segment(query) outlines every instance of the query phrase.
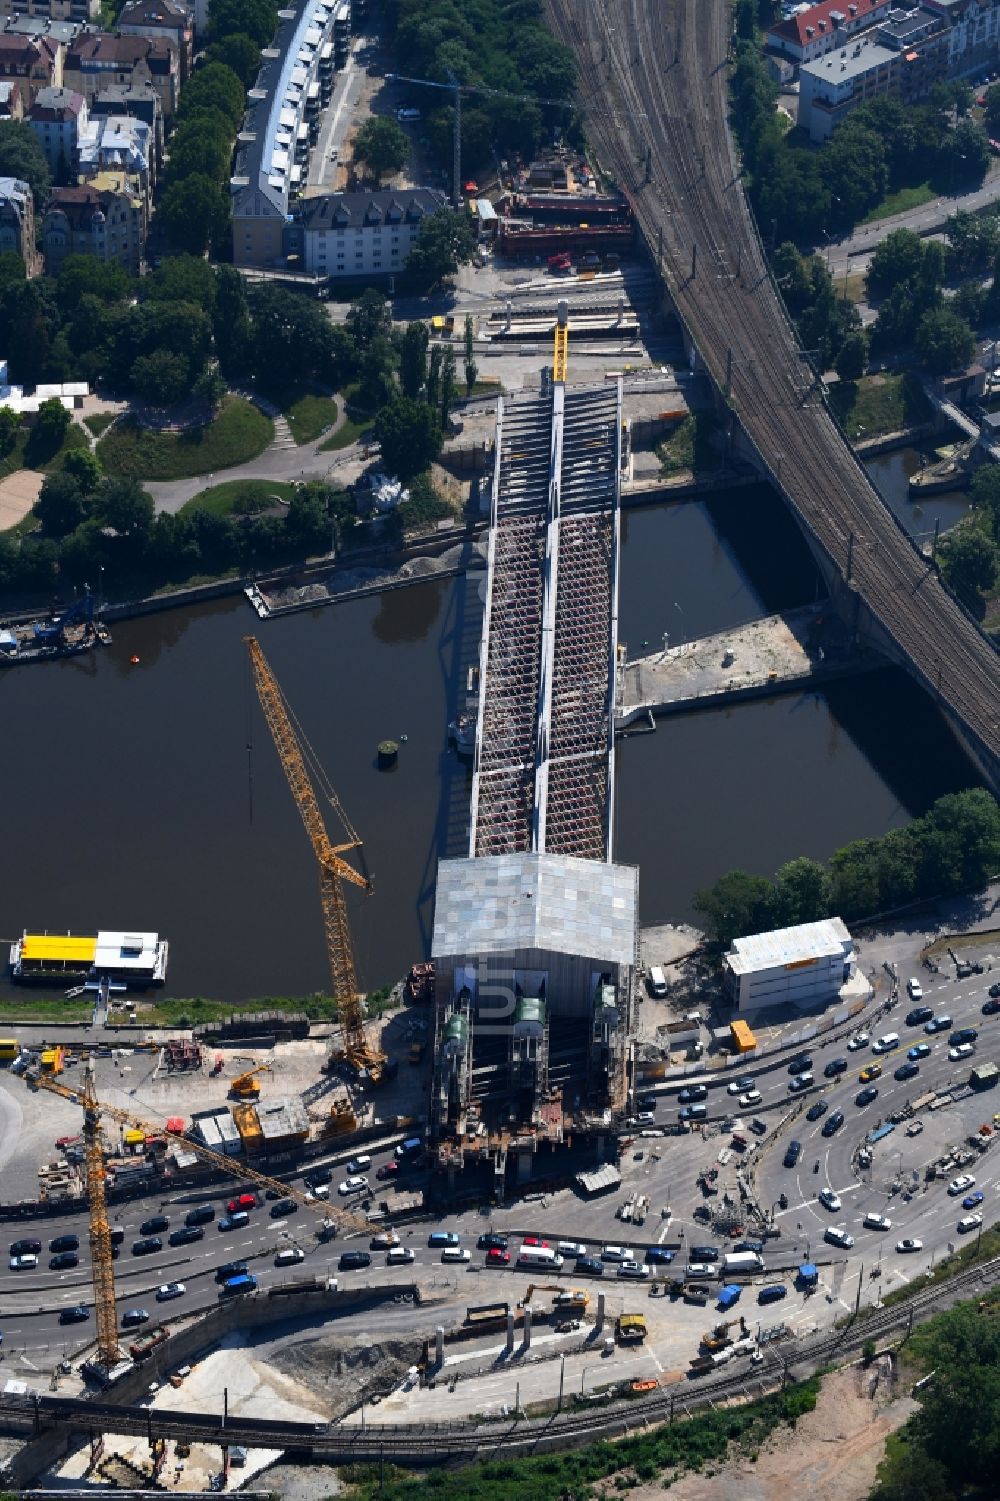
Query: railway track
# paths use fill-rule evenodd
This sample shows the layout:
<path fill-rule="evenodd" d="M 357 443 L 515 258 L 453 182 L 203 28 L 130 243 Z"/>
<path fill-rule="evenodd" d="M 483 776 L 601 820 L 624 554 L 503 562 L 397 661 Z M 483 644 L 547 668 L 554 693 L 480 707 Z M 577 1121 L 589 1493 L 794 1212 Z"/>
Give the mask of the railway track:
<path fill-rule="evenodd" d="M 759 236 L 747 206 L 727 122 L 731 7 L 728 0 L 547 0 L 553 28 L 577 55 L 590 134 L 630 200 L 687 328 L 719 390 L 729 385 L 732 408 L 802 525 L 834 565 L 857 610 L 864 605 L 886 643 L 938 699 L 990 769 L 1000 761 L 1000 658 L 992 644 L 955 602 L 878 494 L 815 388 L 812 371 L 771 281 Z"/>

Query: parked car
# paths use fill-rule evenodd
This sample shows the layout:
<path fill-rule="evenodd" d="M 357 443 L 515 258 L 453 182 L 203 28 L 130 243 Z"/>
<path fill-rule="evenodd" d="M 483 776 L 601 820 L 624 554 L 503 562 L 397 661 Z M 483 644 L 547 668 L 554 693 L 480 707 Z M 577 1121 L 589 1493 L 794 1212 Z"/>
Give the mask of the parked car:
<path fill-rule="evenodd" d="M 692 1280 L 705 1280 L 713 1278 L 717 1275 L 715 1266 L 709 1263 L 702 1263 L 694 1262 L 688 1264 L 686 1268 L 686 1277 Z"/>
<path fill-rule="evenodd" d="M 510 1262 L 510 1252 L 506 1248 L 494 1247 L 488 1250 L 485 1260 L 485 1264 L 489 1266 L 508 1266 Z"/>
<path fill-rule="evenodd" d="M 186 1292 L 186 1287 L 184 1283 L 177 1281 L 173 1281 L 162 1285 L 157 1289 L 156 1297 L 158 1301 L 168 1301 L 183 1296 Z"/>
<path fill-rule="evenodd" d="M 918 1003 L 923 997 L 923 990 L 920 981 L 912 976 L 907 983 L 907 989 L 911 999 Z"/>
<path fill-rule="evenodd" d="M 503 1234 L 492 1232 L 487 1232 L 479 1235 L 476 1248 L 486 1250 L 497 1249 L 506 1250 L 508 1246 L 508 1237 Z"/>
<path fill-rule="evenodd" d="M 305 1253 L 299 1246 L 287 1246 L 278 1250 L 274 1259 L 275 1267 L 281 1267 L 297 1264 L 305 1260 Z"/>
<path fill-rule="evenodd" d="M 601 1260 L 596 1256 L 589 1255 L 582 1257 L 578 1257 L 575 1264 L 575 1269 L 577 1273 L 600 1277 L 604 1275 L 604 1266 Z"/>
<path fill-rule="evenodd" d="M 379 1181 L 385 1181 L 397 1175 L 400 1171 L 400 1164 L 397 1160 L 393 1159 L 379 1167 L 376 1172 L 376 1179 Z"/>
<path fill-rule="evenodd" d="M 414 1251 L 410 1247 L 396 1246 L 389 1249 L 386 1255 L 386 1266 L 411 1264 L 416 1260 Z M 489 1261 L 489 1255 L 486 1260 Z"/>
<path fill-rule="evenodd" d="M 370 1252 L 358 1250 L 349 1250 L 341 1253 L 338 1263 L 339 1270 L 352 1270 L 368 1268 L 372 1263 Z"/>
<path fill-rule="evenodd" d="M 451 1246 L 459 1246 L 461 1237 L 455 1232 L 449 1231 L 431 1231 L 427 1243 L 429 1248 L 439 1248 Z"/>
<path fill-rule="evenodd" d="M 690 1258 L 700 1262 L 713 1262 L 718 1261 L 720 1253 L 716 1247 L 711 1245 L 696 1245 L 690 1247 L 688 1253 Z"/>

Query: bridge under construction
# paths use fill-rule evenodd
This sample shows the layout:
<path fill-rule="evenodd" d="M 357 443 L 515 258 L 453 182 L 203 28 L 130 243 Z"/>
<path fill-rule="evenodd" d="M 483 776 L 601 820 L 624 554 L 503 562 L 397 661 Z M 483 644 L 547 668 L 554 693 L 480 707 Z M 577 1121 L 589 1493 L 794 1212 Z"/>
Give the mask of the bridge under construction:
<path fill-rule="evenodd" d="M 637 870 L 612 864 L 622 390 L 620 379 L 594 388 L 566 389 L 565 326 L 557 330 L 554 375 L 540 394 L 504 400 L 498 406 L 486 599 L 480 651 L 480 685 L 467 858 L 440 862 L 433 941 L 438 996 L 431 1114 L 440 1165 L 451 1173 L 477 1163 L 500 1194 L 512 1159 L 516 1179 L 530 1175 L 537 1150 L 606 1131 L 609 1113 L 625 1105 L 637 933 Z"/>

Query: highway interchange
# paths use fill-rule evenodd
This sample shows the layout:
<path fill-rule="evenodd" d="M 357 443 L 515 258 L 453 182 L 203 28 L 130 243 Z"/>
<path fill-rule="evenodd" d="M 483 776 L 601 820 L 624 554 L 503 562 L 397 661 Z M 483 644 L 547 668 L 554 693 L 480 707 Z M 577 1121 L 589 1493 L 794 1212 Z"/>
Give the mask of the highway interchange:
<path fill-rule="evenodd" d="M 384 1251 L 373 1249 L 370 1269 L 340 1271 L 340 1252 L 366 1245 L 356 1237 L 318 1241 L 309 1209 L 272 1218 L 273 1202 L 261 1201 L 247 1225 L 225 1234 L 217 1225 L 238 1185 L 143 1198 L 113 1209 L 113 1225 L 125 1232 L 116 1266 L 120 1314 L 139 1307 L 164 1320 L 216 1301 L 215 1269 L 225 1262 L 244 1258 L 263 1289 L 304 1276 L 336 1276 L 343 1287 L 391 1280 L 431 1287 L 458 1309 L 486 1298 L 520 1299 L 531 1276 L 514 1268 L 484 1270 L 485 1253 L 474 1246 L 485 1230 L 516 1232 L 582 1240 L 594 1251 L 610 1241 L 645 1248 L 655 1244 L 676 1248 L 675 1265 L 655 1268 L 662 1277 L 682 1270 L 692 1245 L 713 1244 L 723 1251 L 725 1238 L 694 1218 L 696 1207 L 707 1202 L 695 1182 L 732 1140 L 726 1117 L 765 1121 L 769 1134 L 759 1139 L 746 1129 L 758 1205 L 782 1234 L 766 1243 L 767 1265 L 789 1269 L 810 1256 L 820 1261 L 830 1311 L 852 1307 L 860 1283 L 865 1302 L 903 1283 L 957 1243 L 962 1198 L 947 1195 L 947 1178 L 924 1184 L 924 1167 L 991 1120 L 1000 1097 L 973 1094 L 921 1115 L 922 1133 L 907 1137 L 904 1123 L 873 1147 L 871 1169 L 858 1168 L 857 1151 L 876 1124 L 931 1090 L 964 1089 L 972 1063 L 996 1057 L 1000 1017 L 982 1015 L 990 974 L 960 981 L 940 975 L 925 986 L 925 1004 L 980 1032 L 976 1056 L 956 1063 L 948 1059 L 950 1032 L 931 1036 L 904 1021 L 911 1004 L 902 986 L 896 1007 L 868 1024 L 872 1040 L 890 1030 L 901 1033 L 900 1048 L 885 1058 L 876 1101 L 861 1109 L 856 1104 L 860 1070 L 874 1060 L 870 1047 L 848 1052 L 849 1029 L 819 1037 L 810 1046 L 815 1086 L 800 1095 L 790 1093 L 789 1052 L 715 1076 L 708 1074 L 708 1122 L 686 1135 L 634 1134 L 621 1147 L 622 1190 L 612 1196 L 582 1202 L 570 1188 L 521 1202 L 400 1225 L 400 1238 L 416 1252 L 414 1265 L 386 1268 Z M 62 1308 L 92 1303 L 86 1217 L 82 1214 L 6 1222 L 7 1243 L 34 1236 L 44 1245 L 37 1269 L 15 1272 L 0 1263 L 0 1302 L 5 1352 L 45 1362 L 83 1348 L 93 1336 L 94 1321 L 68 1326 L 58 1321 Z M 999 1159 L 993 1147 L 960 1171 L 974 1174 L 987 1226 L 993 1223 Z M 217 1216 L 194 1245 L 169 1246 L 168 1238 L 195 1203 L 213 1203 Z M 453 1228 L 473 1254 L 469 1265 L 441 1266 L 440 1252 L 426 1246 L 430 1229 Z M 372 1165 L 365 1168 L 376 1201 L 393 1202 L 394 1182 L 376 1181 L 377 1170 L 393 1159 L 396 1136 L 371 1149 Z M 80 1266 L 64 1271 L 48 1270 L 50 1240 L 71 1233 L 80 1237 Z M 145 1221 L 161 1212 L 170 1220 L 161 1251 L 146 1257 L 131 1254 Z M 624 1284 L 609 1265 L 599 1285 L 609 1296 L 609 1307 L 646 1295 L 645 1284 Z M 678 1111 L 676 1083 L 657 1092 L 654 1133 L 674 1125 Z M 625 1224 L 615 1211 L 633 1191 L 649 1197 L 645 1225 Z M 752 1075 L 763 1099 L 744 1111 L 726 1085 L 742 1074 Z M 914 1078 L 898 1082 L 892 1075 L 917 1041 L 932 1046 Z M 351 1154 L 344 1150 L 329 1161 L 333 1205 Z M 849 1252 L 823 1242 L 830 1225 L 844 1226 L 856 1241 Z M 175 1301 L 157 1303 L 155 1288 L 173 1279 L 185 1283 L 186 1293 Z M 302 1263 L 276 1267 L 275 1253 L 294 1245 L 303 1249 Z M 870 1211 L 891 1217 L 889 1232 L 866 1229 L 861 1222 Z M 832 1214 L 817 1202 L 822 1189 L 835 1191 L 844 1207 Z M 921 1253 L 897 1254 L 895 1242 L 907 1236 L 923 1241 Z M 836 1135 L 823 1137 L 822 1126 L 838 1108 L 846 1118 Z M 794 1169 L 782 1166 L 789 1141 L 801 1142 L 802 1156 Z M 823 1078 L 824 1067 L 837 1056 L 850 1064 L 836 1079 Z M 735 1194 L 735 1153 L 718 1176 Z M 819 1099 L 829 1107 L 826 1116 L 809 1123 L 804 1112 Z M 420 1170 L 394 1179 L 404 1190 L 418 1187 Z M 772 1321 L 791 1315 L 792 1297 L 774 1309 Z M 909 1203 L 892 1186 L 897 1181 L 916 1191 Z M 413 1329 L 413 1310 L 400 1308 L 399 1320 Z M 582 1281 L 567 1260 L 562 1277 Z"/>

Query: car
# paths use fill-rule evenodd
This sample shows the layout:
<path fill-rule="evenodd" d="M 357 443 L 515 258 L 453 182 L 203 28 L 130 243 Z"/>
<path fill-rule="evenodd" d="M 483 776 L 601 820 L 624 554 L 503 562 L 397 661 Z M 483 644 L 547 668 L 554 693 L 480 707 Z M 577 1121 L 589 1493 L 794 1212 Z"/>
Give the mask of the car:
<path fill-rule="evenodd" d="M 958 1061 L 972 1055 L 975 1051 L 975 1044 L 966 1042 L 952 1047 L 948 1050 L 948 1059 L 951 1061 Z"/>
<path fill-rule="evenodd" d="M 186 1291 L 186 1285 L 178 1281 L 173 1281 L 161 1285 L 157 1290 L 156 1295 L 157 1300 L 162 1302 L 172 1300 L 185 1295 Z"/>
<path fill-rule="evenodd" d="M 505 1248 L 497 1247 L 493 1247 L 488 1250 L 485 1260 L 485 1264 L 489 1266 L 507 1266 L 510 1262 L 510 1252 Z"/>
<path fill-rule="evenodd" d="M 955 1178 L 948 1186 L 948 1195 L 953 1196 L 964 1195 L 967 1191 L 975 1186 L 976 1180 L 974 1176 L 969 1174 L 964 1174 Z"/>
<path fill-rule="evenodd" d="M 243 1258 L 220 1265 L 215 1272 L 215 1282 L 224 1283 L 232 1278 L 248 1274 L 248 1264 Z"/>
<path fill-rule="evenodd" d="M 181 1227 L 169 1234 L 169 1245 L 175 1246 L 193 1243 L 203 1239 L 205 1234 L 204 1227 L 195 1225 Z"/>
<path fill-rule="evenodd" d="M 981 1227 L 983 1223 L 983 1215 L 978 1213 L 974 1213 L 965 1216 L 960 1219 L 957 1224 L 957 1229 L 959 1233 L 967 1233 L 972 1231 Z"/>
<path fill-rule="evenodd" d="M 789 1142 L 784 1155 L 783 1164 L 786 1168 L 794 1168 L 798 1162 L 802 1152 L 801 1142 L 792 1138 Z"/>
<path fill-rule="evenodd" d="M 453 1246 L 442 1249 L 441 1258 L 442 1263 L 465 1263 L 471 1261 L 471 1251 L 466 1248 Z"/>
<path fill-rule="evenodd" d="M 978 1029 L 970 1027 L 966 1027 L 956 1030 L 953 1034 L 951 1040 L 951 1046 L 957 1046 L 966 1043 L 976 1043 L 978 1039 Z"/>
<path fill-rule="evenodd" d="M 669 1264 L 673 1261 L 675 1253 L 673 1250 L 657 1245 L 648 1248 L 645 1254 L 645 1260 L 651 1264 Z"/>
<path fill-rule="evenodd" d="M 979 1204 L 984 1203 L 985 1195 L 983 1191 L 978 1190 L 966 1196 L 963 1200 L 962 1207 L 967 1210 L 975 1209 Z"/>
<path fill-rule="evenodd" d="M 232 1214 L 221 1218 L 218 1223 L 218 1231 L 224 1233 L 229 1233 L 237 1229 L 245 1227 L 249 1222 L 249 1215 L 244 1211 L 237 1211 Z"/>
<path fill-rule="evenodd" d="M 155 1236 L 140 1239 L 134 1242 L 132 1248 L 132 1256 L 142 1256 L 157 1253 L 162 1250 L 162 1240 Z"/>
<path fill-rule="evenodd" d="M 331 1168 L 321 1167 L 312 1170 L 303 1180 L 311 1190 L 320 1187 L 327 1186 L 332 1182 L 333 1172 Z"/>
<path fill-rule="evenodd" d="M 754 1088 L 740 1095 L 738 1102 L 740 1107 L 745 1109 L 758 1105 L 762 1102 L 762 1096 L 759 1090 Z"/>
<path fill-rule="evenodd" d="M 367 1176 L 350 1176 L 338 1185 L 338 1195 L 347 1196 L 367 1192 L 369 1186 Z"/>
<path fill-rule="evenodd" d="M 707 1116 L 707 1105 L 700 1103 L 684 1105 L 678 1113 L 678 1119 L 684 1122 L 696 1120 L 704 1120 Z"/>
<path fill-rule="evenodd" d="M 686 1271 L 686 1275 L 689 1279 L 696 1280 L 702 1280 L 714 1278 L 716 1275 L 716 1270 L 715 1266 L 709 1263 L 703 1263 L 693 1262 L 687 1264 Z"/>
<path fill-rule="evenodd" d="M 258 1201 L 256 1195 L 248 1192 L 239 1195 L 229 1200 L 227 1207 L 228 1213 L 232 1215 L 240 1211 L 248 1211 L 258 1206 Z"/>
<path fill-rule="evenodd" d="M 922 1133 L 924 1129 L 923 1122 L 918 1120 L 907 1125 L 905 1132 L 906 1137 L 914 1137 Z"/>
<path fill-rule="evenodd" d="M 376 1172 L 376 1179 L 379 1181 L 385 1181 L 397 1175 L 400 1171 L 400 1163 L 394 1159 L 379 1167 Z"/>
<path fill-rule="evenodd" d="M 59 1310 L 59 1324 L 69 1324 L 87 1321 L 90 1316 L 90 1310 L 83 1303 Z"/>
<path fill-rule="evenodd" d="M 981 1009 L 983 1015 L 989 1015 L 997 1013 L 1000 1009 L 1000 997 L 986 1000 Z"/>
<path fill-rule="evenodd" d="M 900 1254 L 906 1254 L 918 1252 L 923 1249 L 923 1241 L 915 1238 L 905 1238 L 896 1243 L 896 1252 Z"/>
<path fill-rule="evenodd" d="M 42 1244 L 40 1240 L 32 1238 L 22 1238 L 10 1244 L 9 1253 L 12 1257 L 27 1254 L 39 1255 L 42 1250 Z"/>
<path fill-rule="evenodd" d="M 641 1279 L 650 1277 L 650 1266 L 630 1258 L 618 1265 L 617 1274 L 619 1278 L 628 1278 Z"/>
<path fill-rule="evenodd" d="M 370 1252 L 359 1250 L 349 1250 L 341 1253 L 338 1263 L 339 1270 L 354 1270 L 368 1268 L 372 1263 Z"/>
<path fill-rule="evenodd" d="M 399 1245 L 399 1237 L 395 1231 L 390 1228 L 374 1234 L 370 1242 L 370 1250 L 386 1250 Z"/>
<path fill-rule="evenodd" d="M 211 1222 L 215 1219 L 215 1210 L 213 1205 L 207 1204 L 194 1207 L 185 1215 L 185 1226 L 196 1226 Z"/>
<path fill-rule="evenodd" d="M 860 1107 L 866 1106 L 874 1101 L 878 1096 L 879 1091 L 876 1085 L 868 1085 L 861 1090 L 855 1097 L 855 1103 Z"/>
<path fill-rule="evenodd" d="M 810 1107 L 806 1114 L 806 1119 L 812 1123 L 825 1115 L 828 1109 L 827 1101 L 819 1100 Z"/>
<path fill-rule="evenodd" d="M 575 1264 L 575 1272 L 598 1277 L 604 1276 L 604 1265 L 597 1256 L 588 1255 L 583 1257 L 578 1257 Z"/>
<path fill-rule="evenodd" d="M 415 1260 L 415 1254 L 411 1247 L 396 1246 L 389 1249 L 386 1255 L 386 1266 L 412 1264 Z"/>
<path fill-rule="evenodd" d="M 906 1024 L 910 1026 L 921 1025 L 930 1019 L 933 1015 L 933 1008 L 925 1006 L 914 1007 L 906 1016 L 905 1019 Z"/>
<path fill-rule="evenodd" d="M 824 1241 L 842 1249 L 852 1249 L 854 1245 L 854 1238 L 844 1227 L 828 1227 L 824 1233 Z"/>
<path fill-rule="evenodd" d="M 716 1262 L 719 1258 L 719 1251 L 715 1246 L 709 1245 L 695 1245 L 690 1247 L 688 1254 L 693 1259 L 700 1262 Z"/>
<path fill-rule="evenodd" d="M 655 1113 L 650 1111 L 640 1111 L 635 1118 L 637 1126 L 647 1126 L 654 1125 L 656 1120 Z"/>
<path fill-rule="evenodd" d="M 695 1084 L 681 1089 L 677 1097 L 678 1101 L 682 1104 L 704 1100 L 707 1096 L 708 1091 L 706 1085 L 702 1084 Z"/>
<path fill-rule="evenodd" d="M 125 1312 L 122 1316 L 121 1325 L 123 1329 L 139 1326 L 149 1321 L 150 1316 L 148 1311 L 142 1308 L 133 1308 Z"/>
<path fill-rule="evenodd" d="M 813 1074 L 806 1072 L 796 1076 L 789 1080 L 788 1087 L 789 1092 L 794 1093 L 802 1092 L 813 1086 L 814 1081 Z"/>
<path fill-rule="evenodd" d="M 359 1154 L 358 1156 L 351 1159 L 347 1164 L 346 1170 L 349 1176 L 358 1176 L 362 1174 L 371 1167 L 371 1157 L 365 1154 Z"/>
<path fill-rule="evenodd" d="M 878 1054 L 884 1054 L 894 1050 L 899 1046 L 899 1034 L 892 1032 L 879 1037 L 872 1045 L 872 1052 Z"/>
<path fill-rule="evenodd" d="M 167 1217 L 163 1215 L 156 1215 L 142 1222 L 140 1226 L 140 1233 L 143 1235 L 151 1235 L 166 1231 L 169 1227 L 169 1221 Z"/>
<path fill-rule="evenodd" d="M 898 1081 L 905 1081 L 919 1074 L 919 1064 L 912 1061 L 907 1061 L 895 1070 L 893 1077 Z"/>
<path fill-rule="evenodd" d="M 609 1244 L 602 1247 L 600 1254 L 601 1260 L 605 1262 L 620 1263 L 630 1258 L 630 1253 L 627 1248 L 619 1245 Z"/>
<path fill-rule="evenodd" d="M 828 1063 L 824 1069 L 824 1077 L 829 1078 L 834 1078 L 848 1069 L 849 1065 L 848 1060 L 843 1058 L 835 1058 Z"/>
<path fill-rule="evenodd" d="M 942 1015 L 938 1017 L 932 1017 L 926 1024 L 924 1028 L 926 1034 L 932 1035 L 938 1032 L 950 1029 L 953 1024 L 951 1016 Z"/>
<path fill-rule="evenodd" d="M 557 1241 L 556 1252 L 565 1257 L 574 1259 L 574 1260 L 587 1255 L 588 1250 L 587 1246 L 580 1242 L 565 1240 Z"/>
<path fill-rule="evenodd" d="M 882 1067 L 877 1063 L 872 1063 L 860 1071 L 859 1076 L 859 1081 L 863 1084 L 869 1083 L 881 1077 L 882 1075 Z"/>
<path fill-rule="evenodd" d="M 268 1201 L 274 1201 L 283 1197 L 283 1194 L 278 1188 L 270 1187 L 265 1190 L 264 1198 Z"/>
<path fill-rule="evenodd" d="M 494 1232 L 485 1232 L 477 1238 L 477 1248 L 485 1250 L 497 1249 L 506 1250 L 508 1246 L 508 1239 L 506 1235 Z"/>
<path fill-rule="evenodd" d="M 892 1222 L 890 1218 L 875 1212 L 868 1212 L 864 1218 L 863 1223 L 866 1228 L 874 1229 L 880 1231 L 887 1231 L 891 1228 Z"/>
<path fill-rule="evenodd" d="M 738 1095 L 755 1088 L 755 1079 L 751 1076 L 742 1076 L 729 1083 L 727 1087 L 727 1092 L 732 1095 Z"/>
<path fill-rule="evenodd" d="M 990 986 L 988 992 L 989 997 L 995 999 L 1000 998 L 1000 982 L 996 982 Z"/>
<path fill-rule="evenodd" d="M 833 1136 L 836 1132 L 843 1125 L 845 1117 L 842 1111 L 836 1109 L 824 1123 L 822 1130 L 822 1135 L 828 1138 Z"/>
<path fill-rule="evenodd" d="M 923 996 L 923 989 L 919 980 L 915 978 L 910 978 L 907 983 L 907 990 L 910 997 L 914 1002 L 918 1002 L 922 1000 Z"/>
<path fill-rule="evenodd" d="M 39 1259 L 37 1253 L 23 1253 L 10 1257 L 9 1263 L 9 1270 L 14 1271 L 30 1270 L 37 1267 Z"/>
<path fill-rule="evenodd" d="M 819 1193 L 818 1198 L 819 1203 L 830 1212 L 837 1213 L 841 1212 L 842 1204 L 840 1198 L 833 1190 L 825 1189 Z"/>
<path fill-rule="evenodd" d="M 766 1135 L 768 1128 L 765 1122 L 758 1118 L 753 1118 L 750 1123 L 750 1130 L 755 1134 L 759 1136 Z"/>
<path fill-rule="evenodd" d="M 71 1250 L 58 1253 L 50 1258 L 49 1269 L 54 1270 L 65 1270 L 79 1266 L 79 1254 Z"/>
<path fill-rule="evenodd" d="M 668 989 L 664 972 L 661 966 L 650 966 L 647 977 L 647 984 L 650 994 L 655 998 L 661 998 L 667 995 Z"/>
<path fill-rule="evenodd" d="M 532 1247 L 549 1249 L 549 1245 L 547 1241 L 531 1234 L 522 1238 L 522 1245 Z"/>
<path fill-rule="evenodd" d="M 912 1061 L 915 1061 L 929 1056 L 932 1050 L 930 1045 L 926 1043 L 919 1043 L 907 1050 L 907 1058 Z"/>
<path fill-rule="evenodd" d="M 750 1238 L 738 1241 L 734 1244 L 733 1249 L 734 1253 L 747 1252 L 751 1252 L 759 1255 L 763 1254 L 765 1247 L 765 1240 Z"/>
<path fill-rule="evenodd" d="M 792 1075 L 801 1074 L 806 1072 L 811 1069 L 812 1063 L 812 1056 L 808 1053 L 802 1053 L 793 1058 L 787 1065 L 787 1072 Z"/>
<path fill-rule="evenodd" d="M 59 1236 L 50 1241 L 48 1249 L 52 1253 L 57 1253 L 74 1251 L 78 1251 L 80 1245 L 78 1236 L 72 1234 Z"/>
<path fill-rule="evenodd" d="M 868 1046 L 870 1042 L 870 1035 L 866 1032 L 862 1031 L 849 1040 L 847 1046 L 849 1051 L 856 1051 Z"/>
<path fill-rule="evenodd" d="M 431 1249 L 452 1246 L 459 1246 L 461 1237 L 455 1232 L 449 1231 L 432 1231 L 428 1236 L 427 1246 Z"/>
<path fill-rule="evenodd" d="M 278 1250 L 274 1258 L 274 1266 L 279 1267 L 297 1264 L 305 1260 L 305 1253 L 299 1246 L 287 1246 Z"/>
<path fill-rule="evenodd" d="M 271 1218 L 275 1219 L 285 1217 L 297 1213 L 299 1207 L 295 1199 L 289 1198 L 283 1198 L 275 1202 L 272 1206 L 269 1212 Z"/>

